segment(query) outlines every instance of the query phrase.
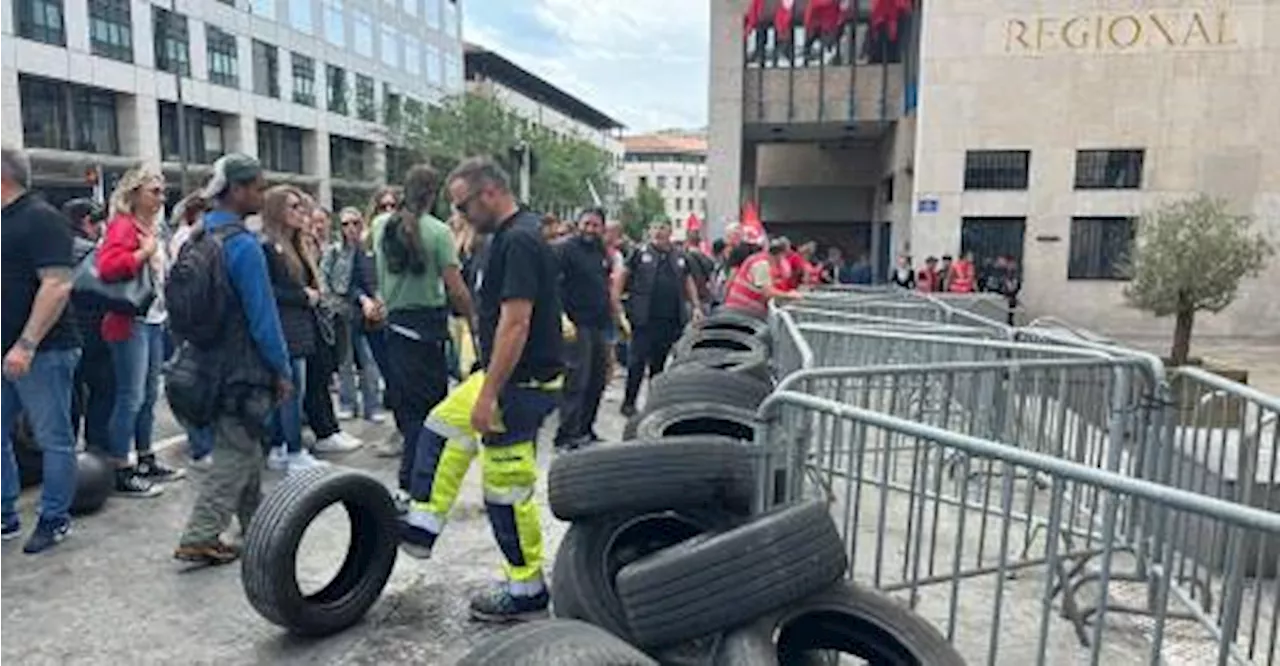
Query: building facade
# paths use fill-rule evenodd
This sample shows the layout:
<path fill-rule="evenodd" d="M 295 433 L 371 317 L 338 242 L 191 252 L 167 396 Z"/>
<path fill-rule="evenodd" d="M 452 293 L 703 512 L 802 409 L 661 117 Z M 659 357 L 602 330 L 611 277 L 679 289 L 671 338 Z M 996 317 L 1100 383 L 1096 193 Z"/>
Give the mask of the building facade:
<path fill-rule="evenodd" d="M 922 258 L 973 252 L 979 262 L 1004 253 L 1020 259 L 1028 315 L 1052 314 L 1114 334 L 1167 334 L 1172 326 L 1124 305 L 1122 263 L 1141 212 L 1163 202 L 1205 193 L 1226 198 L 1237 212 L 1252 214 L 1273 239 L 1280 239 L 1280 107 L 1280 4 L 1269 0 L 1149 0 L 1139 9 L 1091 0 L 1029 3 L 1019 0 L 918 0 L 900 23 L 896 41 L 870 28 L 869 2 L 854 3 L 860 10 L 825 47 L 787 49 L 772 27 L 743 35 L 744 1 L 712 0 L 709 217 L 714 228 L 736 218 L 743 201 L 757 200 L 766 225 L 868 256 L 880 276 L 897 252 Z M 1265 290 L 1280 283 L 1280 261 L 1273 261 L 1265 274 L 1244 284 L 1233 307 L 1197 321 L 1200 334 L 1280 335 L 1280 302 Z M 794 43 L 804 43 L 804 27 L 793 28 Z M 797 0 L 797 17 L 807 3 Z"/>
<path fill-rule="evenodd" d="M 701 220 L 706 219 L 707 209 L 706 193 L 708 184 L 706 163 L 707 143 L 703 135 L 663 133 L 630 136 L 623 139 L 626 150 L 623 173 L 623 189 L 625 198 L 633 198 L 642 186 L 654 189 L 664 200 L 665 214 L 672 222 L 674 235 L 678 240 L 684 237 L 686 223 L 691 215 L 695 215 Z"/>
<path fill-rule="evenodd" d="M 622 191 L 621 170 L 624 152 L 621 136 L 623 124 L 575 96 L 559 88 L 495 52 L 475 44 L 467 44 L 465 48 L 465 71 L 466 87 L 469 92 L 499 101 L 516 115 L 561 137 L 572 137 L 589 142 L 609 154 L 614 167 L 610 182 L 593 184 L 604 205 L 613 207 Z"/>
<path fill-rule="evenodd" d="M 87 173 L 99 172 L 107 188 L 127 167 L 140 162 L 162 163 L 176 195 L 184 155 L 189 180 L 198 184 L 216 157 L 232 151 L 256 155 L 269 171 L 269 181 L 299 184 L 330 206 L 362 204 L 395 164 L 396 122 L 408 105 L 433 103 L 462 89 L 461 0 L 8 0 L 3 3 L 3 134 L 5 143 L 30 149 L 37 184 L 55 200 L 88 194 Z M 179 133 L 179 114 L 187 131 Z"/>

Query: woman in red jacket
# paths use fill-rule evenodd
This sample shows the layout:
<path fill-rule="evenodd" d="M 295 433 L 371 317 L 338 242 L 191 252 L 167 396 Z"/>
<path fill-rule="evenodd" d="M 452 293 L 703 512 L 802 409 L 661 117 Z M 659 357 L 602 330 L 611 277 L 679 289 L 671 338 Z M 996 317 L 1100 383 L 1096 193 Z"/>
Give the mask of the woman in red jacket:
<path fill-rule="evenodd" d="M 149 263 L 158 294 L 147 312 L 137 316 L 115 312 L 106 313 L 102 323 L 102 337 L 110 346 L 116 379 L 116 398 L 110 422 L 110 455 L 116 467 L 115 494 L 136 497 L 152 497 L 160 494 L 162 488 L 152 483 L 180 479 L 186 470 L 170 468 L 157 461 L 152 446 L 154 416 L 161 366 L 164 360 L 164 330 L 167 314 L 163 296 L 163 282 L 167 268 L 164 247 L 157 237 L 156 223 L 164 203 L 164 178 L 156 168 L 143 166 L 126 172 L 112 194 L 110 204 L 111 213 L 103 244 L 97 253 L 97 268 L 102 279 L 111 282 L 135 279 Z M 137 467 L 130 466 L 129 459 L 131 443 L 137 447 Z"/>

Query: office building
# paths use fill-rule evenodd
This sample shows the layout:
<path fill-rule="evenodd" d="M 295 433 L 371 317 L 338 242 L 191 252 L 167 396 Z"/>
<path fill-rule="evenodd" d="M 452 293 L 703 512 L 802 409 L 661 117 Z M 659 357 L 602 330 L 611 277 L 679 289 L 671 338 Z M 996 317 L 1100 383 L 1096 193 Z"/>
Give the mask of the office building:
<path fill-rule="evenodd" d="M 268 169 L 270 181 L 297 184 L 332 206 L 363 204 L 389 171 L 404 166 L 396 159 L 397 123 L 408 107 L 432 103 L 462 90 L 461 4 L 459 0 L 7 0 L 3 4 L 3 132 L 5 143 L 30 149 L 37 185 L 57 201 L 91 191 L 86 173 L 100 173 L 107 190 L 128 166 L 141 162 L 161 162 L 176 194 L 184 154 L 190 180 L 198 184 L 216 157 L 231 151 L 256 155 Z M 188 130 L 180 137 L 178 115 Z"/>
<path fill-rule="evenodd" d="M 1132 309 L 1123 302 L 1124 262 L 1140 214 L 1161 202 L 1206 193 L 1228 199 L 1236 212 L 1252 214 L 1273 239 L 1280 239 L 1280 85 L 1280 4 L 1272 0 L 1149 0 L 1136 9 L 1131 3 L 917 0 L 896 20 L 897 34 L 871 28 L 871 0 L 848 3 L 821 45 L 807 50 L 803 16 L 810 0 L 796 0 L 794 26 L 779 33 L 770 16 L 744 35 L 745 1 L 712 3 L 708 212 L 715 229 L 736 218 L 744 201 L 756 200 L 767 227 L 868 256 L 881 276 L 897 253 L 910 253 L 918 265 L 925 257 L 973 252 L 980 263 L 999 254 L 1014 254 L 1022 265 L 1027 314 L 1053 314 L 1112 333 L 1168 334 L 1173 324 Z M 1264 275 L 1244 283 L 1233 307 L 1197 319 L 1197 334 L 1280 335 L 1280 261 L 1273 261 Z"/>
<path fill-rule="evenodd" d="M 624 193 L 627 198 L 635 197 L 640 186 L 652 188 L 662 197 L 665 205 L 665 215 L 673 223 L 673 232 L 677 239 L 683 239 L 689 215 L 696 215 L 700 221 L 706 217 L 707 170 L 706 166 L 707 144 L 705 136 L 700 133 L 682 133 L 674 131 L 624 137 L 625 151 L 623 175 Z"/>

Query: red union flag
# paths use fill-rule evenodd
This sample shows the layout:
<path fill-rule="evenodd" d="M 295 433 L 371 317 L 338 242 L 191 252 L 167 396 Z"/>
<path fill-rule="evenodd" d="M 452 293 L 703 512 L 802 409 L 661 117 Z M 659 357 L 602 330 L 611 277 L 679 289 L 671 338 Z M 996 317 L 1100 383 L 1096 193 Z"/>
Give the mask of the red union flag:
<path fill-rule="evenodd" d="M 780 42 L 790 42 L 792 38 L 792 30 L 794 22 L 794 0 L 780 0 L 774 14 L 773 22 L 776 33 L 776 39 Z"/>
<path fill-rule="evenodd" d="M 751 0 L 749 5 L 744 15 L 744 34 L 749 33 L 756 29 L 764 16 L 765 8 L 765 4 L 764 0 Z"/>
<path fill-rule="evenodd" d="M 911 0 L 872 0 L 870 23 L 871 32 L 874 34 L 883 28 L 887 28 L 888 37 L 890 41 L 896 41 L 898 36 L 898 24 L 901 16 L 912 13 Z"/>

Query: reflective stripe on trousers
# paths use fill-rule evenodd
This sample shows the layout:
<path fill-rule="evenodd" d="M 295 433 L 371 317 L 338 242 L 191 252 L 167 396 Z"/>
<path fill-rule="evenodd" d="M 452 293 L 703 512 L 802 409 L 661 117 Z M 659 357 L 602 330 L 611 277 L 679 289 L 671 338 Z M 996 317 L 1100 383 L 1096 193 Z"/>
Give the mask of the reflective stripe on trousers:
<path fill-rule="evenodd" d="M 442 530 L 472 461 L 477 454 L 481 454 L 485 505 L 494 534 L 505 560 L 504 570 L 509 580 L 517 582 L 541 580 L 544 559 L 539 510 L 533 498 L 537 477 L 535 440 L 539 427 L 556 405 L 562 379 L 538 385 L 507 386 L 499 397 L 499 432 L 481 439 L 470 425 L 470 418 L 484 381 L 485 374 L 479 371 L 453 390 L 429 415 L 420 437 L 411 483 L 412 512 L 424 514 L 424 527 L 437 533 Z"/>

